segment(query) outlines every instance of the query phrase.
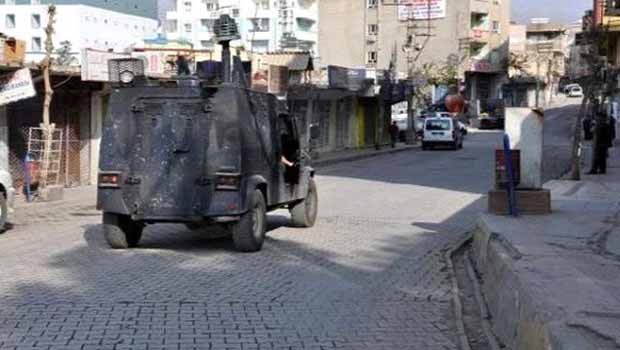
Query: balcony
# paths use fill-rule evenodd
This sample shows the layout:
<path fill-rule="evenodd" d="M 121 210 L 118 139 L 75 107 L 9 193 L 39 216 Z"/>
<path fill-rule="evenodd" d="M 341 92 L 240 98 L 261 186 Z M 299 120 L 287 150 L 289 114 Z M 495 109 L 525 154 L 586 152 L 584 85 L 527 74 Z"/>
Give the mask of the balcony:
<path fill-rule="evenodd" d="M 489 42 L 490 36 L 490 32 L 485 28 L 475 28 L 470 31 L 470 34 L 471 42 L 479 43 L 483 43 L 485 44 Z"/>
<path fill-rule="evenodd" d="M 471 58 L 465 62 L 465 71 L 469 72 L 482 73 L 498 73 L 504 71 L 503 66 L 498 62 L 494 62 L 494 60 L 484 59 L 475 59 Z"/>
<path fill-rule="evenodd" d="M 611 32 L 620 32 L 620 11 L 617 15 L 609 16 L 604 16 L 603 19 L 603 26 L 604 26 Z"/>
<path fill-rule="evenodd" d="M 539 41 L 541 42 L 529 43 L 526 44 L 526 51 L 531 52 L 548 53 L 555 52 L 564 53 L 564 48 L 561 41 Z"/>

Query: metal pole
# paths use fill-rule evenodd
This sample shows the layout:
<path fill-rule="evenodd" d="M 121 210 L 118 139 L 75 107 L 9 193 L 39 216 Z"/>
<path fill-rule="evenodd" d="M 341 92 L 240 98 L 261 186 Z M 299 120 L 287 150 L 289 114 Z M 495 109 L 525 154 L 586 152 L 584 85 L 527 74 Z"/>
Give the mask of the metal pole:
<path fill-rule="evenodd" d="M 539 106 L 540 94 L 540 57 L 538 57 L 538 53 L 537 51 L 536 60 L 536 107 L 537 109 L 540 105 Z"/>
<path fill-rule="evenodd" d="M 504 157 L 505 163 L 508 179 L 507 189 L 508 195 L 508 201 L 509 215 L 515 217 L 519 216 L 517 207 L 515 189 L 515 179 L 512 158 L 512 151 L 510 147 L 509 136 L 506 134 L 504 134 L 503 142 L 504 150 Z"/>

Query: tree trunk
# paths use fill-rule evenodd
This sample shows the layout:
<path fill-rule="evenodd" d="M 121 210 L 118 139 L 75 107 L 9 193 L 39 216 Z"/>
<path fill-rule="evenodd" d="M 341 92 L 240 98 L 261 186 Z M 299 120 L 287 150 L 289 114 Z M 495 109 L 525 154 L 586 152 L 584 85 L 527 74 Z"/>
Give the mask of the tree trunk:
<path fill-rule="evenodd" d="M 50 74 L 50 63 L 48 58 L 46 58 L 43 67 L 45 94 L 43 109 L 43 124 L 45 129 L 49 129 L 50 125 L 50 110 L 53 94 L 53 90 L 51 85 Z"/>
<path fill-rule="evenodd" d="M 571 162 L 572 162 L 571 169 L 571 180 L 575 181 L 579 181 L 581 178 L 581 171 L 580 166 L 581 156 L 580 158 L 581 150 L 581 146 L 583 126 L 583 120 L 587 111 L 587 107 L 589 100 L 589 89 L 590 88 L 586 87 L 586 93 L 584 97 L 579 111 L 574 129 Z"/>

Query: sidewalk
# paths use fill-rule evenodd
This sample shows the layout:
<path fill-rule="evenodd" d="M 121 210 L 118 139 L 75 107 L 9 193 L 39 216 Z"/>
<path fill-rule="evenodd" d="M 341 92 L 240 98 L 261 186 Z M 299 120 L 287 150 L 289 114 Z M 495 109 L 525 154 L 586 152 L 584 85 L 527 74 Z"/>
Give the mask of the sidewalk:
<path fill-rule="evenodd" d="M 40 202 L 26 203 L 24 196 L 17 196 L 15 205 L 14 212 L 9 215 L 9 222 L 15 226 L 22 226 L 30 224 L 46 222 L 53 223 L 74 219 L 75 216 L 85 214 L 94 215 L 96 211 L 95 207 L 96 203 L 96 186 L 92 185 L 73 188 L 65 189 L 63 200 L 55 202 Z M 340 162 L 352 161 L 361 159 L 412 150 L 419 147 L 415 146 L 400 144 L 395 148 L 383 146 L 379 151 L 372 148 L 361 150 L 350 150 L 324 153 L 320 155 L 319 159 L 313 162 L 314 166 L 319 167 L 328 166 Z"/>
<path fill-rule="evenodd" d="M 608 175 L 585 176 L 580 182 L 557 180 L 544 185 L 552 191 L 553 214 L 548 216 L 530 216 L 515 218 L 481 215 L 474 237 L 474 260 L 483 280 L 482 286 L 492 319 L 493 330 L 500 340 L 512 349 L 563 349 L 604 350 L 620 348 L 620 150 L 616 147 L 610 151 Z"/>
<path fill-rule="evenodd" d="M 355 149 L 340 151 L 321 153 L 318 158 L 312 160 L 315 167 L 323 167 L 335 164 L 335 163 L 342 162 L 353 161 L 373 157 L 418 149 L 420 145 L 409 145 L 401 143 L 397 143 L 396 148 L 392 148 L 388 145 L 381 146 L 381 149 L 377 150 L 375 148 Z"/>

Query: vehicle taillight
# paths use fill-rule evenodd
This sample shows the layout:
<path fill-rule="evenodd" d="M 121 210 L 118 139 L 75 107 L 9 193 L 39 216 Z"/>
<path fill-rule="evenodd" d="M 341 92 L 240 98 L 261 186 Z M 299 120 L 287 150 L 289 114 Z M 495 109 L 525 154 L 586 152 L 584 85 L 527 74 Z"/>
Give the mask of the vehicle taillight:
<path fill-rule="evenodd" d="M 216 190 L 238 191 L 240 187 L 240 178 L 241 180 L 240 174 L 234 173 L 216 173 Z"/>
<path fill-rule="evenodd" d="M 116 188 L 120 187 L 120 172 L 103 172 L 99 174 L 98 181 L 98 187 Z"/>

